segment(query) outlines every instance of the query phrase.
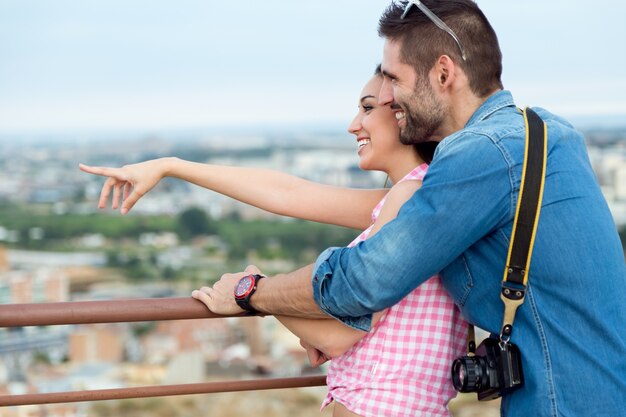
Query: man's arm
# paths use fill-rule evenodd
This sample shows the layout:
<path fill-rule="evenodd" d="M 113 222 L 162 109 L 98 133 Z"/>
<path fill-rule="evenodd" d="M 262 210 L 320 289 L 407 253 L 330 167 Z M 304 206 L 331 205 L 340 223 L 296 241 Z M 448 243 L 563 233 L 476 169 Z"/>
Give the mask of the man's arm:
<path fill-rule="evenodd" d="M 314 300 L 311 280 L 314 264 L 311 264 L 292 272 L 278 275 L 260 281 L 258 290 L 251 298 L 251 303 L 253 307 L 261 312 L 276 315 L 282 315 L 295 317 L 318 318 L 328 318 L 328 315 L 321 310 Z"/>
<path fill-rule="evenodd" d="M 312 264 L 286 274 L 281 274 L 258 281 L 257 290 L 250 299 L 251 305 L 260 312 L 268 314 L 312 318 L 329 318 L 326 314 L 319 308 L 314 299 L 312 292 L 311 278 L 314 265 Z M 192 293 L 193 297 L 202 301 L 212 312 L 225 315 L 236 315 L 244 312 L 236 303 L 234 297 L 234 288 L 242 277 L 251 274 L 262 274 L 257 267 L 251 265 L 246 268 L 244 272 L 223 275 L 220 280 L 211 287 L 204 287 Z"/>

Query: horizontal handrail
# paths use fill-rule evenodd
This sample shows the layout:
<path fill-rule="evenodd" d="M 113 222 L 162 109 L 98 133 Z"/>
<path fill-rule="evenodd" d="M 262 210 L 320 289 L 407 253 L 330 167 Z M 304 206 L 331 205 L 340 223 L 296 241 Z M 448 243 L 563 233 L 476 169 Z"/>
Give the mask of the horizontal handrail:
<path fill-rule="evenodd" d="M 0 327 L 9 327 L 82 324 L 151 321 L 228 317 L 212 313 L 202 302 L 190 297 L 178 297 L 176 298 L 126 299 L 118 300 L 44 303 L 32 303 L 0 305 Z"/>
<path fill-rule="evenodd" d="M 12 327 L 83 324 L 173 320 L 230 317 L 216 314 L 208 310 L 203 303 L 190 297 L 172 298 L 129 299 L 97 301 L 10 304 L 0 305 L 0 327 Z M 325 385 L 326 375 L 288 378 L 278 378 L 236 381 L 222 381 L 190 384 L 136 387 L 124 388 L 10 395 L 0 395 L 0 406 L 12 406 L 108 400 L 212 393 L 319 386 Z"/>
<path fill-rule="evenodd" d="M 127 388 L 77 391 L 13 395 L 0 395 L 0 406 L 11 406 L 94 401 L 120 399 L 141 398 L 167 396 L 214 393 L 259 390 L 322 386 L 326 385 L 326 376 L 307 376 L 303 377 L 262 379 L 238 381 L 224 381 L 176 385 L 151 386 Z"/>

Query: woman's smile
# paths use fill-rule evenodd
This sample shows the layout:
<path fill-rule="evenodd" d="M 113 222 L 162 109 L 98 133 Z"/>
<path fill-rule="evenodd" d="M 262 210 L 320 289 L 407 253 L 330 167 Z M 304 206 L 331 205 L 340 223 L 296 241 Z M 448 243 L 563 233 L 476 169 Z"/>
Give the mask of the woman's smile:
<path fill-rule="evenodd" d="M 358 146 L 358 150 L 357 152 L 359 155 L 364 146 L 368 145 L 371 141 L 369 138 L 362 138 L 357 141 Z"/>

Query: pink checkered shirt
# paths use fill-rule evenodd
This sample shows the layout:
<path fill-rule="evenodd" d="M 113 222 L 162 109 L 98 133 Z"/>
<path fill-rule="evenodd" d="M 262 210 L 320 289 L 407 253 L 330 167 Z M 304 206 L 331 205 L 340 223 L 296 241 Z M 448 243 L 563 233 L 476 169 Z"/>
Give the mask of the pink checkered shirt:
<path fill-rule="evenodd" d="M 439 276 L 433 276 L 414 290 L 397 304 L 387 310 L 369 333 L 345 353 L 331 361 L 327 379 L 329 391 L 322 405 L 322 409 L 335 399 L 353 412 L 365 417 L 410 417 L 448 416 L 447 403 L 455 395 L 450 376 L 450 367 L 455 357 L 465 354 L 467 326 L 453 302 L 442 286 Z M 358 236 L 349 246 L 353 246 L 367 238 L 385 202 L 384 197 L 372 212 L 372 225 Z M 415 168 L 400 181 L 421 180 L 424 176 L 428 166 L 424 164 Z"/>

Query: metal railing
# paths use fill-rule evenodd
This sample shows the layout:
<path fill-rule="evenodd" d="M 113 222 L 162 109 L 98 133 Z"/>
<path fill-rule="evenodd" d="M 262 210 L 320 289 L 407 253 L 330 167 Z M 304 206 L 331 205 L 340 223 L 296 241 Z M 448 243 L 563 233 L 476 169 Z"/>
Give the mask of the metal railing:
<path fill-rule="evenodd" d="M 227 317 L 210 312 L 201 302 L 189 297 L 174 298 L 135 299 L 32 304 L 18 304 L 0 305 L 0 327 L 6 328 L 32 326 L 106 323 L 172 320 Z M 0 406 L 9 406 L 43 404 L 139 398 L 196 394 L 292 388 L 301 387 L 324 386 L 326 377 L 323 375 L 288 378 L 270 378 L 250 380 L 224 381 L 175 385 L 150 386 L 109 389 L 12 395 L 0 395 Z"/>

